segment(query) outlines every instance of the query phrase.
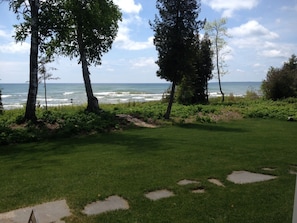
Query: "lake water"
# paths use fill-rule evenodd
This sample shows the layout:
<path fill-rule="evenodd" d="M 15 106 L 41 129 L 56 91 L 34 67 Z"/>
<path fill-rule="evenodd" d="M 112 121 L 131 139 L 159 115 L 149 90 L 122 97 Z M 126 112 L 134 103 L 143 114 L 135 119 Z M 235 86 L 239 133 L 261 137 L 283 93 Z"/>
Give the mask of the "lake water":
<path fill-rule="evenodd" d="M 139 84 L 92 84 L 93 92 L 98 99 L 100 104 L 111 104 L 133 102 L 157 101 L 161 99 L 165 91 L 170 87 L 169 83 L 143 83 Z M 48 106 L 68 105 L 75 104 L 85 104 L 87 101 L 84 85 L 82 84 L 57 84 L 51 83 L 47 85 L 47 90 Z M 0 88 L 2 92 L 2 102 L 4 106 L 4 109 L 22 108 L 26 103 L 28 91 L 28 84 L 6 84 L 0 83 Z M 261 82 L 224 82 L 222 85 L 223 92 L 227 95 L 231 93 L 235 96 L 244 96 L 247 90 L 252 90 L 257 92 L 260 90 Z M 218 83 L 209 83 L 209 93 L 210 97 L 216 97 L 220 96 Z M 44 88 L 41 83 L 39 90 L 37 100 L 42 107 L 45 103 L 44 98 Z"/>

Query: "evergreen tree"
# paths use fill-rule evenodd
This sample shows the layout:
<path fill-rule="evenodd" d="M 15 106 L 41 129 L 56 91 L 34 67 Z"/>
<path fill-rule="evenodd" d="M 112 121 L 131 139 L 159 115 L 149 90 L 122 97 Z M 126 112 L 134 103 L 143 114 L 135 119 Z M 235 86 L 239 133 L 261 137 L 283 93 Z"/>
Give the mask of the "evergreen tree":
<path fill-rule="evenodd" d="M 193 46 L 195 41 L 195 37 L 202 26 L 203 22 L 197 20 L 200 10 L 200 1 L 192 0 L 157 0 L 156 6 L 159 12 L 159 16 L 156 15 L 154 22 L 151 26 L 155 33 L 154 43 L 158 52 L 158 58 L 157 62 L 159 69 L 157 72 L 157 76 L 168 81 L 172 82 L 172 86 L 167 109 L 164 118 L 169 119 L 174 98 L 175 89 L 178 84 L 180 84 L 184 76 L 188 74 L 192 74 L 194 69 L 193 62 L 195 55 L 195 49 Z"/>
<path fill-rule="evenodd" d="M 193 62 L 195 68 L 194 72 L 190 75 L 185 75 L 181 83 L 178 87 L 177 95 L 177 99 L 179 103 L 187 105 L 189 104 L 206 103 L 208 102 L 208 82 L 212 77 L 212 68 L 213 70 L 212 62 L 212 58 L 211 43 L 207 34 L 206 34 L 201 42 L 198 35 L 195 42 L 196 56 Z"/>
<path fill-rule="evenodd" d="M 197 82 L 194 87 L 195 87 L 196 91 L 195 96 L 196 97 L 194 101 L 196 103 L 204 103 L 208 102 L 208 83 L 213 77 L 212 71 L 213 69 L 212 57 L 213 55 L 211 48 L 211 42 L 207 33 L 206 33 L 203 38 L 200 45 L 198 57 L 198 60 L 196 64 L 197 65 L 196 70 L 198 79 Z"/>

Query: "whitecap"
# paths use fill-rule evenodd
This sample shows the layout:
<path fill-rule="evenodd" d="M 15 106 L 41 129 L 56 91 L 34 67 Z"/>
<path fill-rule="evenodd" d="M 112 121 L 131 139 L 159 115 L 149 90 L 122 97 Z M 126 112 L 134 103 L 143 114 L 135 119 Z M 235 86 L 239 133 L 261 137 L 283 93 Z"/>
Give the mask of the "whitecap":
<path fill-rule="evenodd" d="M 46 100 L 49 102 L 53 102 L 57 101 L 58 102 L 69 101 L 69 99 L 60 99 L 50 98 Z"/>
<path fill-rule="evenodd" d="M 4 98 L 8 98 L 13 96 L 11 95 L 3 95 L 0 97 Z"/>
<path fill-rule="evenodd" d="M 64 92 L 63 95 L 71 95 L 75 93 L 76 92 Z"/>

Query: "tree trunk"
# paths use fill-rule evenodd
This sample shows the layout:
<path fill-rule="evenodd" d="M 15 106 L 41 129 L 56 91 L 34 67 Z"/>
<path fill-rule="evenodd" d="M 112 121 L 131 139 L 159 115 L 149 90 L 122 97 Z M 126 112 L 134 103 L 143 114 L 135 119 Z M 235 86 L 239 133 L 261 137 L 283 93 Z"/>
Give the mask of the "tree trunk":
<path fill-rule="evenodd" d="M 90 73 L 88 69 L 88 63 L 86 57 L 85 51 L 85 47 L 83 41 L 82 32 L 82 28 L 80 24 L 78 24 L 77 30 L 78 42 L 80 54 L 80 61 L 82 65 L 82 70 L 85 87 L 86 92 L 88 101 L 87 110 L 87 111 L 97 113 L 100 111 L 98 100 L 93 94 L 92 85 L 91 87 Z"/>
<path fill-rule="evenodd" d="M 26 110 L 24 118 L 25 122 L 29 120 L 34 122 L 38 121 L 35 113 L 36 111 L 36 101 L 38 90 L 38 27 L 38 16 L 39 4 L 39 0 L 30 0 L 31 16 L 31 38 L 30 59 L 30 73 L 29 88 L 26 106 Z"/>
<path fill-rule="evenodd" d="M 224 92 L 222 91 L 221 80 L 220 70 L 219 61 L 219 55 L 218 42 L 218 38 L 217 36 L 215 41 L 216 47 L 216 63 L 218 78 L 219 84 L 219 88 L 220 92 L 222 95 L 222 102 L 224 102 Z"/>
<path fill-rule="evenodd" d="M 45 104 L 46 112 L 48 110 L 47 101 L 47 93 L 46 80 L 45 75 L 44 77 L 44 85 L 45 99 Z"/>
<path fill-rule="evenodd" d="M 165 119 L 169 119 L 170 117 L 172 107 L 174 99 L 175 90 L 176 84 L 175 82 L 172 82 L 172 86 L 170 94 L 169 102 L 167 108 L 167 110 L 164 116 Z"/>

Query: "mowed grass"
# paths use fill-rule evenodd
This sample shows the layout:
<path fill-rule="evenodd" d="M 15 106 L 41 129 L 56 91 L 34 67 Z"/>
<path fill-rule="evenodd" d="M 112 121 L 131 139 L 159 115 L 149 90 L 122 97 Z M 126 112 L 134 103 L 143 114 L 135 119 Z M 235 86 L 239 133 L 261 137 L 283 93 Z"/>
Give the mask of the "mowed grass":
<path fill-rule="evenodd" d="M 118 132 L 36 143 L 5 146 L 0 147 L 0 213 L 59 199 L 66 199 L 73 215 L 65 220 L 69 222 L 124 222 L 128 223 L 173 222 L 180 223 L 193 222 L 197 223 L 216 222 L 253 223 L 251 222 L 290 223 L 292 219 L 294 192 L 296 176 L 288 173 L 290 169 L 297 170 L 297 122 L 291 122 L 272 120 L 246 119 L 244 120 L 213 124 L 186 124 L 162 127 L 154 129 L 137 128 Z M 118 195 L 129 201 L 130 209 L 104 213 L 100 215 L 89 217 L 80 213 L 85 205 L 97 200 L 103 200 L 112 195 Z M 237 170 L 244 170 L 275 175 L 279 178 L 270 181 L 243 185 L 236 185 L 226 180 L 228 174 Z M 176 196 L 156 201 L 149 201 L 143 194 L 158 189 L 167 189 L 173 191 Z M 177 181 L 187 179 L 200 181 L 199 185 L 178 186 Z M 220 187 L 208 182 L 208 178 L 218 178 L 226 187 Z M 192 194 L 192 189 L 205 188 L 205 194 Z M 262 170 L 263 167 L 276 168 L 271 172 Z"/>

